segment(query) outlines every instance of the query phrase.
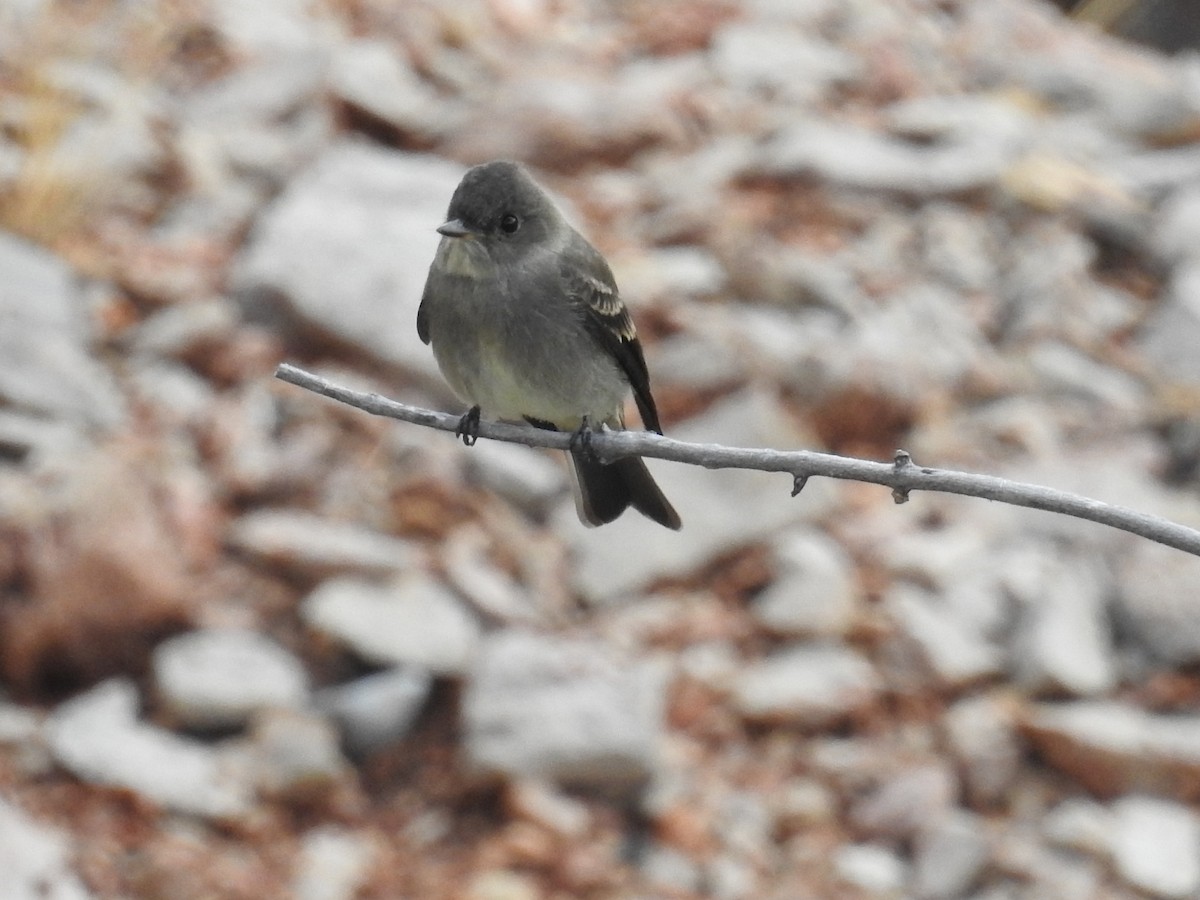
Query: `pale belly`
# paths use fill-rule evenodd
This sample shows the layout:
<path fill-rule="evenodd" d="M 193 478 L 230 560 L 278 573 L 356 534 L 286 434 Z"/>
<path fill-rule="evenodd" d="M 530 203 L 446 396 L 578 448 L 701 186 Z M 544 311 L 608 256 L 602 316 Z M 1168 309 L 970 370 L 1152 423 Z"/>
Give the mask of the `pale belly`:
<path fill-rule="evenodd" d="M 510 353 L 501 348 L 499 341 L 476 334 L 476 340 L 451 341 L 447 347 L 436 343 L 434 349 L 439 366 L 451 387 L 464 402 L 480 406 L 482 414 L 488 418 L 518 421 L 529 418 L 552 423 L 561 430 L 573 430 L 581 425 L 585 415 L 593 425 L 604 423 L 619 427 L 623 419 L 622 410 L 628 387 L 622 378 L 616 377 L 616 363 L 601 357 L 564 364 L 552 361 L 567 358 L 565 353 Z"/>

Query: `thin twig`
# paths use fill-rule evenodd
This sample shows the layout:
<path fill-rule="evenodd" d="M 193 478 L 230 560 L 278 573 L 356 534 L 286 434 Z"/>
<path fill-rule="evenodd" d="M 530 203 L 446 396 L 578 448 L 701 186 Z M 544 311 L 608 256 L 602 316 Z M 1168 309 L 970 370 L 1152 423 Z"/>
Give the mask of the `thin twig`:
<path fill-rule="evenodd" d="M 741 448 L 683 442 L 644 431 L 603 431 L 594 434 L 590 445 L 601 460 L 608 461 L 630 456 L 655 458 L 713 469 L 732 468 L 791 473 L 797 493 L 809 477 L 820 476 L 877 484 L 891 488 L 896 502 L 904 502 L 912 490 L 933 491 L 964 495 L 1063 514 L 1107 525 L 1200 557 L 1200 531 L 1148 514 L 1055 489 L 1015 482 L 999 477 L 935 469 L 914 464 L 906 451 L 897 451 L 894 463 L 881 463 L 804 450 L 785 451 Z M 369 413 L 454 433 L 461 416 L 406 405 L 374 393 L 365 393 L 344 388 L 286 362 L 276 369 L 276 378 L 339 401 Z M 567 450 L 572 435 L 525 426 L 481 420 L 478 436 L 536 447 Z"/>

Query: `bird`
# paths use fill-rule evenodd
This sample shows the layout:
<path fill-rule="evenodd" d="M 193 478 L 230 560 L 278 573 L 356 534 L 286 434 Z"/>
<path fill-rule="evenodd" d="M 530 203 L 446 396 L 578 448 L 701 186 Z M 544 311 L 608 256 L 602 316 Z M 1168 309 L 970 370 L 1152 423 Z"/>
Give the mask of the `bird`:
<path fill-rule="evenodd" d="M 663 433 L 636 327 L 603 255 L 567 221 L 554 202 L 521 164 L 501 159 L 469 168 L 451 197 L 445 222 L 435 230 L 442 236 L 428 274 L 417 315 L 418 336 L 432 349 L 441 373 L 457 397 L 471 407 L 459 422 L 458 433 L 469 446 L 476 440 L 481 415 L 504 421 L 524 421 L 538 428 L 569 432 L 573 495 L 580 520 L 591 527 L 610 523 L 630 507 L 667 528 L 679 530 L 682 521 L 638 456 L 605 463 L 596 458 L 589 443 L 593 428 L 625 429 L 625 402 L 631 392 L 645 429 Z"/>

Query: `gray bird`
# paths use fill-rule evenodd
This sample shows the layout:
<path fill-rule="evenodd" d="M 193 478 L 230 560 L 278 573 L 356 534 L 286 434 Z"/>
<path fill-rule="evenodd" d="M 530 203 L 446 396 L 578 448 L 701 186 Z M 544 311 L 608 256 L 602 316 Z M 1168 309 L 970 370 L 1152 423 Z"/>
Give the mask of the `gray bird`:
<path fill-rule="evenodd" d="M 645 428 L 662 433 L 643 352 L 632 320 L 604 257 L 564 219 L 559 210 L 523 167 L 513 162 L 497 161 L 470 168 L 453 194 L 445 223 L 436 230 L 443 236 L 427 278 L 417 318 L 418 336 L 433 349 L 439 368 L 456 395 L 471 406 L 458 429 L 466 444 L 473 444 L 481 413 L 498 420 L 525 421 L 542 428 L 574 432 L 579 438 L 570 452 L 577 510 L 585 525 L 610 523 L 630 506 L 667 528 L 678 529 L 682 522 L 639 458 L 625 458 L 606 465 L 596 460 L 586 443 L 592 427 L 624 428 L 624 402 L 631 389 Z"/>

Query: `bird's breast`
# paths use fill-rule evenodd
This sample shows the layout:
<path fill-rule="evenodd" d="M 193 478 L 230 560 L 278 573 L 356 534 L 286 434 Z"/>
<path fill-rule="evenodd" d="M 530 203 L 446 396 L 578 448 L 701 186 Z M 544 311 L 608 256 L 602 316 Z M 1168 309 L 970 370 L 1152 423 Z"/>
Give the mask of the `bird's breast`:
<path fill-rule="evenodd" d="M 487 252 L 476 240 L 469 238 L 446 237 L 441 240 L 437 253 L 437 264 L 445 275 L 476 280 L 481 280 L 491 276 L 494 266 Z"/>

